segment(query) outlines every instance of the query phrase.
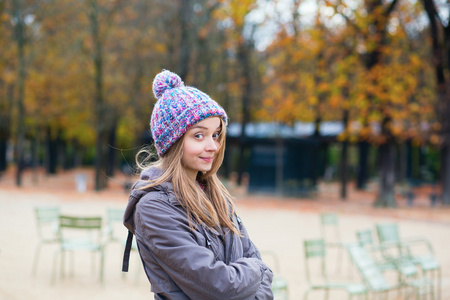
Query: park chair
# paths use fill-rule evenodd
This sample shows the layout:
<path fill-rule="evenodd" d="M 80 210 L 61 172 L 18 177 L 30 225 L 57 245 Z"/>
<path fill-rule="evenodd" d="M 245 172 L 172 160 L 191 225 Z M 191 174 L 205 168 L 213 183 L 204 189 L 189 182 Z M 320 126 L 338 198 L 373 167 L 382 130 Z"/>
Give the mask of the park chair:
<path fill-rule="evenodd" d="M 288 300 L 289 296 L 288 284 L 285 278 L 280 275 L 279 261 L 277 256 L 275 252 L 267 250 L 261 251 L 261 255 L 266 263 L 270 266 L 274 274 L 272 282 L 272 289 L 274 296 L 274 300 Z"/>
<path fill-rule="evenodd" d="M 103 268 L 104 260 L 102 238 L 102 217 L 81 217 L 61 215 L 59 217 L 59 251 L 55 253 L 53 265 L 52 282 L 55 282 L 56 268 L 56 262 L 58 254 L 61 254 L 61 264 L 60 268 L 62 277 L 64 277 L 65 253 L 69 251 L 72 255 L 72 275 L 74 270 L 73 253 L 76 251 L 90 251 L 93 255 L 96 252 L 100 254 L 100 282 L 103 282 Z M 94 259 L 92 259 L 92 267 L 94 270 Z"/>
<path fill-rule="evenodd" d="M 323 213 L 320 215 L 321 227 L 321 234 L 322 238 L 325 242 L 328 248 L 335 248 L 337 251 L 337 256 L 336 271 L 338 275 L 340 272 L 344 254 L 345 254 L 344 244 L 341 240 L 341 237 L 339 228 L 338 215 L 335 213 Z"/>
<path fill-rule="evenodd" d="M 378 246 L 375 245 L 375 243 L 373 237 L 372 230 L 368 229 L 364 229 L 366 230 L 360 230 L 356 231 L 357 241 L 359 245 L 366 248 L 370 250 L 371 249 Z M 372 251 L 372 252 L 374 263 L 376 263 L 379 268 L 383 271 L 390 270 L 396 270 L 396 266 L 390 261 L 386 259 L 381 251 Z"/>
<path fill-rule="evenodd" d="M 123 223 L 123 221 L 124 209 L 108 208 L 107 209 L 107 214 L 105 230 L 106 241 L 105 242 L 105 246 L 111 242 L 123 244 L 124 240 L 124 238 L 118 237 L 116 228 L 119 224 L 121 228 L 124 228 Z"/>
<path fill-rule="evenodd" d="M 366 287 L 362 283 L 329 282 L 326 272 L 326 265 L 325 261 L 326 251 L 326 246 L 323 239 L 316 239 L 314 240 L 304 240 L 305 264 L 306 279 L 309 285 L 308 289 L 304 292 L 304 300 L 306 300 L 310 292 L 314 290 L 321 290 L 325 291 L 325 299 L 328 299 L 330 290 L 342 290 L 348 293 L 348 299 L 352 299 L 355 296 L 364 297 L 366 300 L 368 295 Z M 312 261 L 315 261 L 320 265 L 313 269 L 320 269 L 320 282 L 315 281 L 313 284 L 311 272 L 312 268 Z"/>
<path fill-rule="evenodd" d="M 404 288 L 415 291 L 416 299 L 419 299 L 419 296 L 427 294 L 431 292 L 432 296 L 434 296 L 432 289 L 432 283 L 428 280 L 407 277 L 405 281 L 390 283 L 384 274 L 384 270 L 380 267 L 382 266 L 374 260 L 373 253 L 382 249 L 375 247 L 367 248 L 358 243 L 354 243 L 352 244 L 347 244 L 346 246 L 349 256 L 359 272 L 367 287 L 370 293 L 378 298 L 384 299 L 388 299 L 388 292 L 395 290 L 400 290 Z M 409 293 L 406 294 L 404 299 L 409 299 Z"/>
<path fill-rule="evenodd" d="M 37 228 L 39 242 L 36 246 L 33 264 L 32 269 L 32 274 L 35 275 L 36 273 L 41 248 L 43 245 L 54 244 L 56 245 L 59 241 L 58 232 L 58 221 L 60 210 L 58 206 L 41 206 L 34 209 Z"/>
<path fill-rule="evenodd" d="M 358 244 L 370 252 L 372 261 L 381 272 L 392 271 L 397 274 L 397 284 L 401 286 L 401 283 L 410 278 L 414 278 L 417 276 L 417 272 L 416 268 L 410 259 L 406 258 L 401 255 L 395 254 L 398 250 L 394 245 L 384 245 L 384 247 L 375 244 L 373 238 L 371 229 L 361 230 L 356 232 Z M 398 292 L 401 292 L 400 288 Z"/>
<path fill-rule="evenodd" d="M 408 238 L 400 238 L 398 224 L 394 223 L 386 223 L 382 224 L 377 224 L 376 227 L 377 233 L 380 243 L 385 245 L 392 244 L 396 246 L 398 252 L 398 256 L 410 261 L 420 267 L 423 276 L 427 276 L 433 280 L 433 282 L 437 282 L 436 286 L 437 290 L 438 299 L 440 299 L 441 293 L 441 267 L 434 254 L 433 248 L 430 242 L 425 238 L 420 237 Z"/>

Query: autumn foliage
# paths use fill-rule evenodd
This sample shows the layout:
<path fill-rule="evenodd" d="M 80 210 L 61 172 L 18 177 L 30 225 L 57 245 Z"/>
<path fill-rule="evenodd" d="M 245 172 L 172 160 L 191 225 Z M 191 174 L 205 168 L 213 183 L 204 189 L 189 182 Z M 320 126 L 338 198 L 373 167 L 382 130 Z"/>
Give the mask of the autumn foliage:
<path fill-rule="evenodd" d="M 440 124 L 436 118 L 436 84 L 431 58 L 428 28 L 422 19 L 423 7 L 414 1 L 364 1 L 322 0 L 313 3 L 313 9 L 302 1 L 211 0 L 153 1 L 134 0 L 38 1 L 13 0 L 0 2 L 0 141 L 20 145 L 23 141 L 26 152 L 35 147 L 44 149 L 35 157 L 49 155 L 45 147 L 55 141 L 70 146 L 83 157 L 105 157 L 118 149 L 131 149 L 141 145 L 155 100 L 151 92 L 152 78 L 163 68 L 179 73 L 187 84 L 197 86 L 208 93 L 228 110 L 232 122 L 267 121 L 292 125 L 296 122 L 314 122 L 318 127 L 322 121 L 341 121 L 346 124 L 337 141 L 354 143 L 366 141 L 374 145 L 397 143 L 408 140 L 417 145 L 428 143 L 440 145 Z M 24 62 L 23 87 L 23 120 L 17 117 L 22 114 L 15 104 L 20 94 L 19 68 L 20 56 Z M 22 41 L 25 51 L 21 54 L 18 46 Z M 104 163 L 100 163 L 98 169 L 107 168 Z"/>

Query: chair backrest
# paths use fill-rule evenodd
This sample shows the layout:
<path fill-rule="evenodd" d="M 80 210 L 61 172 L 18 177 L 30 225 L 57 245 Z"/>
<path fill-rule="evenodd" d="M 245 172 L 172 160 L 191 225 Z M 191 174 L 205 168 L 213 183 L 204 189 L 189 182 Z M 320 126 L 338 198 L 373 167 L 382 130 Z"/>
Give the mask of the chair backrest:
<path fill-rule="evenodd" d="M 323 239 L 315 239 L 311 240 L 305 240 L 304 243 L 305 265 L 306 279 L 310 285 L 312 280 L 311 278 L 310 265 L 310 259 L 315 259 L 319 260 L 322 279 L 326 280 L 325 263 L 325 258 L 326 252 L 325 243 Z"/>
<path fill-rule="evenodd" d="M 379 267 L 375 262 L 367 250 L 362 246 L 358 244 L 352 244 L 346 246 L 350 257 L 363 279 L 366 283 L 371 291 L 378 292 L 390 290 L 392 288 L 386 279 Z"/>
<path fill-rule="evenodd" d="M 360 230 L 356 232 L 357 240 L 360 246 L 373 245 L 374 243 L 372 234 L 372 230 L 368 229 L 366 230 Z"/>
<path fill-rule="evenodd" d="M 376 226 L 378 238 L 380 243 L 383 247 L 383 256 L 391 260 L 395 261 L 396 267 L 401 274 L 408 276 L 415 276 L 417 272 L 410 249 L 407 245 L 403 244 L 400 238 L 399 234 L 398 225 L 394 223 L 387 223 L 385 224 L 377 224 Z"/>
<path fill-rule="evenodd" d="M 125 210 L 124 209 L 108 208 L 107 211 L 107 221 L 108 223 L 121 222 L 123 221 L 123 218 Z"/>
<path fill-rule="evenodd" d="M 60 210 L 58 206 L 40 206 L 34 208 L 37 225 L 38 234 L 41 239 L 48 240 L 53 239 L 56 237 L 58 229 L 58 219 L 60 214 Z"/>
<path fill-rule="evenodd" d="M 60 212 L 59 207 L 55 206 L 40 206 L 42 207 L 37 207 L 35 208 L 35 212 L 36 220 L 37 220 L 39 224 L 46 223 L 51 223 L 56 221 L 57 223 Z"/>
<path fill-rule="evenodd" d="M 118 229 L 119 226 L 122 229 L 124 229 L 123 222 L 123 218 L 125 210 L 124 209 L 108 208 L 107 211 L 106 230 L 106 234 L 107 234 L 109 239 L 112 240 L 119 240 L 115 235 L 115 233 Z"/>
<path fill-rule="evenodd" d="M 78 217 L 74 216 L 60 215 L 59 218 L 59 224 L 60 228 L 84 229 L 92 230 L 101 229 L 102 225 L 102 218 L 100 217 Z"/>
<path fill-rule="evenodd" d="M 102 229 L 102 217 L 83 217 L 75 216 L 59 215 L 59 231 L 61 240 L 64 240 L 76 238 L 88 238 L 91 242 L 99 244 L 101 243 Z"/>
<path fill-rule="evenodd" d="M 398 229 L 398 225 L 394 223 L 387 223 L 383 224 L 377 224 L 376 227 L 377 233 L 379 240 L 380 243 L 389 242 L 400 242 L 399 232 Z"/>
<path fill-rule="evenodd" d="M 338 218 L 336 214 L 334 213 L 322 213 L 320 216 L 321 220 L 321 224 L 324 225 L 338 225 Z"/>
<path fill-rule="evenodd" d="M 320 215 L 321 229 L 322 239 L 323 239 L 328 243 L 341 243 L 340 236 L 338 220 L 338 215 L 335 213 L 323 213 Z"/>

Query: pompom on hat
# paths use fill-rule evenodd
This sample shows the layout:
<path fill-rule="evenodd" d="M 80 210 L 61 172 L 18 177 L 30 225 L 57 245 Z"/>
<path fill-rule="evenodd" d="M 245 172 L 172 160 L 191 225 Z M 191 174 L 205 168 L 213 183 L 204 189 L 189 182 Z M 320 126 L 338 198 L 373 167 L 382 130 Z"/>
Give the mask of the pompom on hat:
<path fill-rule="evenodd" d="M 214 116 L 221 117 L 226 125 L 228 121 L 227 115 L 223 108 L 206 94 L 194 87 L 186 86 L 178 75 L 167 70 L 164 70 L 156 75 L 153 82 L 153 92 L 157 100 L 152 113 L 150 124 L 152 135 L 158 154 L 162 155 L 167 152 L 170 147 L 192 126 L 206 118 Z"/>

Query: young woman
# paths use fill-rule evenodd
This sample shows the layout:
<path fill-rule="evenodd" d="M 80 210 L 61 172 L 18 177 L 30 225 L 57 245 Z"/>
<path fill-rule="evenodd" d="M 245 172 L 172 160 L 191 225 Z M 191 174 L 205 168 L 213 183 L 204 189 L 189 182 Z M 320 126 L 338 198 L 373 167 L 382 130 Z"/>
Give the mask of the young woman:
<path fill-rule="evenodd" d="M 135 236 L 145 272 L 151 284 L 151 289 L 157 299 L 273 299 L 271 288 L 272 272 L 263 262 L 257 249 L 250 239 L 240 218 L 236 215 L 231 196 L 216 175 L 224 156 L 227 116 L 223 108 L 207 95 L 196 88 L 185 86 L 178 75 L 165 70 L 154 78 L 153 89 L 157 102 L 154 107 L 151 119 L 151 130 L 159 160 L 144 168 L 138 181 L 133 186 L 124 218 L 124 224 L 130 231 L 123 268 L 127 270 L 127 258 L 131 244 L 132 232 Z"/>

